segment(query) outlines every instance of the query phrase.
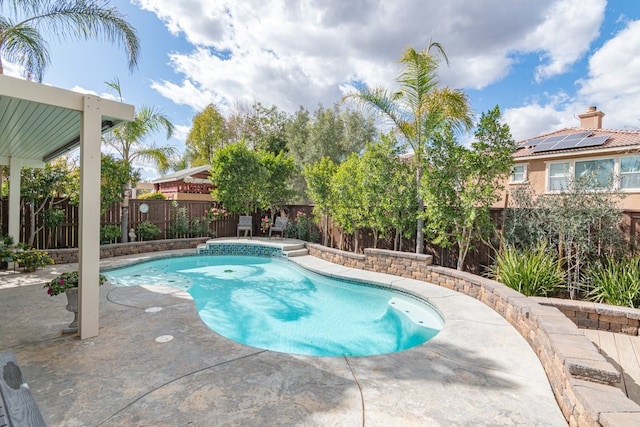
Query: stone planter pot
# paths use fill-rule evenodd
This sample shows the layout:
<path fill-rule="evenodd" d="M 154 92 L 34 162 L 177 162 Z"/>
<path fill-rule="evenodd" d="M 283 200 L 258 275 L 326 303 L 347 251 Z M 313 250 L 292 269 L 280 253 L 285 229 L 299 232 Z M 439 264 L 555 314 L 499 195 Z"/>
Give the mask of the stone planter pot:
<path fill-rule="evenodd" d="M 62 332 L 65 334 L 74 333 L 78 332 L 78 288 L 72 288 L 64 290 L 66 295 L 68 303 L 67 304 L 66 309 L 74 314 L 74 320 L 70 323 L 68 327 L 64 328 Z"/>

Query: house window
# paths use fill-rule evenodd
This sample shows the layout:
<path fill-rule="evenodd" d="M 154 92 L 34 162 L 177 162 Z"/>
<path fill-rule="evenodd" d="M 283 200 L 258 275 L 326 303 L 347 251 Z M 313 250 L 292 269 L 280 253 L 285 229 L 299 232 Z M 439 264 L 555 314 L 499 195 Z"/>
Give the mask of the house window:
<path fill-rule="evenodd" d="M 588 179 L 591 187 L 598 189 L 609 189 L 613 188 L 614 180 L 614 169 L 615 163 L 614 159 L 611 158 L 607 159 L 602 159 L 582 161 L 575 161 L 574 176 L 576 180 L 583 179 Z"/>
<path fill-rule="evenodd" d="M 569 162 L 564 162 L 560 163 L 549 163 L 549 180 L 548 185 L 549 191 L 560 191 L 567 188 L 569 183 L 570 170 L 569 167 Z"/>
<path fill-rule="evenodd" d="M 626 157 L 622 157 L 620 163 L 620 189 L 636 189 L 640 188 L 640 156 L 630 156 Z"/>
<path fill-rule="evenodd" d="M 517 165 L 512 166 L 511 177 L 510 183 L 522 183 L 526 182 L 527 178 L 527 165 L 525 164 L 521 164 Z"/>

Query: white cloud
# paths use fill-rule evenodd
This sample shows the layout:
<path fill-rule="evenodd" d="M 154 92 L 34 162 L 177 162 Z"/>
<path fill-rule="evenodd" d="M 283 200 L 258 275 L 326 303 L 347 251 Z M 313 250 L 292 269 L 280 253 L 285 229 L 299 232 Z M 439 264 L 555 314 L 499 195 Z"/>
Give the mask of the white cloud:
<path fill-rule="evenodd" d="M 176 73 L 183 76 L 181 82 L 168 80 L 154 81 L 153 88 L 176 103 L 188 105 L 199 111 L 211 101 L 222 107 L 232 105 L 235 100 L 249 101 L 258 100 L 266 104 L 274 104 L 287 111 L 294 111 L 301 105 L 314 110 L 318 103 L 330 105 L 340 99 L 342 88 L 355 78 L 374 86 L 391 86 L 399 69 L 397 61 L 404 47 L 411 45 L 418 49 L 425 47 L 432 37 L 444 46 L 451 62 L 451 67 L 442 66 L 441 73 L 442 83 L 463 88 L 483 88 L 506 77 L 518 55 L 537 53 L 542 62 L 535 75 L 542 79 L 565 71 L 583 55 L 596 35 L 603 16 L 605 0 L 532 0 L 513 2 L 490 0 L 484 2 L 404 0 L 385 2 L 374 0 L 346 0 L 339 2 L 327 0 L 266 0 L 262 2 L 233 2 L 194 0 L 136 0 L 140 7 L 156 14 L 173 34 L 182 35 L 195 47 L 191 52 L 172 52 L 170 62 Z"/>
<path fill-rule="evenodd" d="M 101 98 L 110 100 L 119 101 L 112 93 L 104 92 L 99 94 L 95 91 L 81 87 L 81 86 L 76 85 L 71 88 L 72 91 L 80 93 L 93 95 L 98 96 Z"/>
<path fill-rule="evenodd" d="M 606 115 L 603 121 L 603 127 L 612 128 L 640 128 L 640 57 L 633 52 L 640 52 L 640 21 L 629 22 L 625 29 L 621 31 L 603 45 L 589 60 L 589 73 L 587 77 L 579 81 L 580 87 L 578 94 L 579 98 L 585 100 L 588 105 L 597 105 Z"/>
<path fill-rule="evenodd" d="M 572 64 L 586 53 L 592 40 L 596 37 L 605 12 L 606 0 L 565 0 L 553 4 L 548 10 L 544 21 L 524 39 L 521 49 L 527 51 L 534 49 L 539 49 L 544 63 L 538 66 L 535 71 L 536 81 L 541 81 L 545 79 L 568 71 Z"/>

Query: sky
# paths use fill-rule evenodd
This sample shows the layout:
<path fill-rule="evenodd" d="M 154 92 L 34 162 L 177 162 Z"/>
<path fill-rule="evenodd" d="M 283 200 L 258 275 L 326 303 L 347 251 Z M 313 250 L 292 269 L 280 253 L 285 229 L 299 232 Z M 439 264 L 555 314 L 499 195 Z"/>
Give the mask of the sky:
<path fill-rule="evenodd" d="M 359 86 L 394 88 L 400 68 L 398 60 L 407 45 L 419 50 L 426 48 L 430 40 L 441 43 L 450 61 L 439 68 L 440 85 L 465 90 L 476 116 L 498 105 L 516 141 L 563 128 L 580 126 L 577 116 L 593 105 L 605 113 L 603 128 L 640 130 L 640 3 L 636 0 L 446 0 L 256 0 L 234 1 L 204 0 L 110 0 L 110 4 L 126 15 L 142 40 L 138 70 L 130 73 L 123 49 L 103 41 L 60 41 L 48 35 L 52 63 L 42 83 L 113 98 L 105 82 L 119 78 L 124 101 L 135 106 L 152 105 L 161 109 L 176 126 L 175 136 L 168 141 L 159 133 L 145 142 L 157 145 L 173 145 L 181 153 L 194 116 L 212 102 L 224 115 L 239 101 L 251 104 L 255 101 L 292 113 L 302 106 L 313 112 L 320 104 L 328 108 Z M 21 72 L 5 63 L 5 73 L 16 76 Z M 146 166 L 142 176 L 154 177 L 154 169 Z"/>

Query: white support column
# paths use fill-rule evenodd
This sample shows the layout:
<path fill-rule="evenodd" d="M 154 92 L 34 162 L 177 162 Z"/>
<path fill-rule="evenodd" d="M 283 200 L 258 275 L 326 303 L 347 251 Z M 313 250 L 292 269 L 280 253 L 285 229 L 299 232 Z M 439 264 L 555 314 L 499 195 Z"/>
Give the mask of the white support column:
<path fill-rule="evenodd" d="M 80 186 L 79 275 L 79 332 L 81 340 L 98 336 L 99 322 L 99 262 L 100 258 L 99 241 L 100 209 L 101 132 L 101 124 L 102 116 L 101 111 L 100 98 L 85 94 L 83 105 L 82 122 L 80 138 Z"/>
<path fill-rule="evenodd" d="M 13 237 L 14 243 L 19 243 L 20 225 L 20 193 L 22 161 L 18 158 L 10 158 L 9 162 L 10 170 L 9 195 L 8 210 L 9 210 L 8 221 L 8 235 Z"/>

